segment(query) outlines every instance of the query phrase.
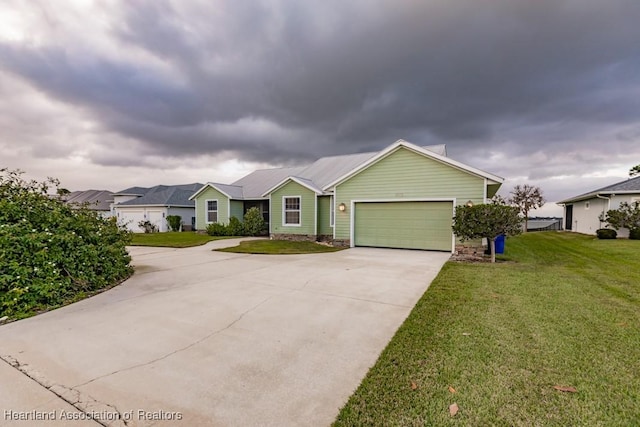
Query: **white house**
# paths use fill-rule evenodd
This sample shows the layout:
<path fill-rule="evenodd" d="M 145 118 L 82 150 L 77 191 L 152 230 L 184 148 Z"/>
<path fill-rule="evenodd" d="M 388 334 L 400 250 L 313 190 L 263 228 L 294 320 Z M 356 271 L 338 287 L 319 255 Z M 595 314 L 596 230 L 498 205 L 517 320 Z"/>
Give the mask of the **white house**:
<path fill-rule="evenodd" d="M 596 234 L 596 229 L 605 228 L 606 224 L 600 220 L 600 215 L 610 210 L 614 210 L 618 208 L 622 202 L 632 203 L 635 202 L 640 202 L 640 177 L 636 177 L 620 182 L 577 196 L 558 202 L 558 204 L 564 206 L 564 210 L 565 230 L 570 231 L 587 234 Z M 625 229 L 618 230 L 618 236 L 623 237 L 628 237 L 629 230 Z"/>
<path fill-rule="evenodd" d="M 199 183 L 192 184 L 167 186 L 161 185 L 149 188 L 141 187 L 132 187 L 113 194 L 113 204 L 112 209 L 120 224 L 126 225 L 129 230 L 136 233 L 144 231 L 138 224 L 142 221 L 148 221 L 155 225 L 161 233 L 169 230 L 166 217 L 170 215 L 177 215 L 181 217 L 184 225 L 195 225 L 195 202 L 188 198 L 203 185 Z"/>

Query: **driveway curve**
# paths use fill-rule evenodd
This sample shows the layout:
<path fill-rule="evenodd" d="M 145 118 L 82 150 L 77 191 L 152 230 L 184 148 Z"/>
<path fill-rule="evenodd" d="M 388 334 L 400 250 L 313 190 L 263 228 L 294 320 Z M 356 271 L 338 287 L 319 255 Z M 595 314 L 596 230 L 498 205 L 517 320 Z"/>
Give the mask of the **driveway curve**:
<path fill-rule="evenodd" d="M 81 414 L 102 414 L 105 419 L 89 420 L 93 425 L 128 425 L 240 426 L 253 425 L 329 425 L 447 259 L 448 253 L 360 248 L 331 253 L 302 255 L 252 255 L 215 252 L 212 248 L 237 245 L 238 240 L 223 240 L 188 249 L 130 247 L 136 273 L 122 285 L 83 301 L 35 317 L 0 326 L 0 357 L 0 380 L 5 384 L 40 390 L 19 396 L 7 389 L 0 392 L 0 406 L 15 411 L 29 411 L 74 406 Z M 111 410 L 123 415 L 121 420 L 107 420 Z M 0 425 L 14 425 L 5 416 Z M 33 425 L 58 424 L 59 419 Z M 15 425 L 26 426 L 30 423 L 16 420 Z M 70 421 L 59 425 L 76 425 Z"/>

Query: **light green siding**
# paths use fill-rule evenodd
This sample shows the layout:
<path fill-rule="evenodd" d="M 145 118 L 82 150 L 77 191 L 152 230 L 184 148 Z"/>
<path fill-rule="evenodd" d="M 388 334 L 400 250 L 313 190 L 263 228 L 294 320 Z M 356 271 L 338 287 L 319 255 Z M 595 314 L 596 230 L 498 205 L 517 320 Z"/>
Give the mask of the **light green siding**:
<path fill-rule="evenodd" d="M 276 234 L 295 234 L 316 235 L 316 193 L 293 181 L 290 181 L 278 189 L 271 194 L 271 204 L 270 221 L 271 233 Z M 287 226 L 283 225 L 283 197 L 288 197 L 301 196 L 301 226 Z"/>
<path fill-rule="evenodd" d="M 206 217 L 206 200 L 218 200 L 218 222 L 220 223 L 227 224 L 229 220 L 229 201 L 226 196 L 213 188 L 209 187 L 196 197 L 196 230 L 205 230 L 207 226 Z"/>
<path fill-rule="evenodd" d="M 231 200 L 231 209 L 230 216 L 238 218 L 241 222 L 243 221 L 244 213 L 244 203 L 243 201 L 235 200 Z"/>
<path fill-rule="evenodd" d="M 331 200 L 331 196 L 318 196 L 318 235 L 324 235 L 333 236 L 333 227 L 330 226 L 330 216 Z"/>
<path fill-rule="evenodd" d="M 336 239 L 350 239 L 350 212 L 352 200 L 411 199 L 456 199 L 457 204 L 463 204 L 470 200 L 475 204 L 484 202 L 485 179 L 481 178 L 411 151 L 402 147 L 336 187 L 336 206 L 343 202 L 348 208 L 343 212 L 336 210 Z"/>
<path fill-rule="evenodd" d="M 452 202 L 400 202 L 382 203 L 355 203 L 355 221 L 354 239 L 356 246 L 364 246 L 451 251 L 452 247 L 452 241 L 451 220 L 453 208 Z"/>

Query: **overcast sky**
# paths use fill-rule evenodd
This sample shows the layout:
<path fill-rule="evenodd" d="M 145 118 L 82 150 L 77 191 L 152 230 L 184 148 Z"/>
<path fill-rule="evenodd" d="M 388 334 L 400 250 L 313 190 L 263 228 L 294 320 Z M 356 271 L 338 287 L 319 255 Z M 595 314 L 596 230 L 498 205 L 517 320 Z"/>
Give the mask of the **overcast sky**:
<path fill-rule="evenodd" d="M 131 186 L 214 181 L 230 182 L 257 168 L 308 163 L 322 156 L 379 150 L 401 138 L 420 145 L 447 143 L 449 157 L 507 178 L 501 193 L 507 193 L 518 182 L 539 185 L 550 202 L 626 179 L 628 170 L 640 161 L 640 0 L 348 0 L 162 1 L 0 0 L 0 167 L 20 168 L 33 178 L 58 177 L 69 190 L 96 188 L 116 191 Z M 560 213 L 551 202 L 541 214 Z"/>

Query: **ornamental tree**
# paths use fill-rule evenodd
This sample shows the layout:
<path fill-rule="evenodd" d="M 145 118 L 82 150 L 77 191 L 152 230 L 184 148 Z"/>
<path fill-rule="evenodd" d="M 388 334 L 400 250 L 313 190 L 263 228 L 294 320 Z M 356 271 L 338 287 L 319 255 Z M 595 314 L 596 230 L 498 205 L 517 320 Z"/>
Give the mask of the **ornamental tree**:
<path fill-rule="evenodd" d="M 607 224 L 616 230 L 623 228 L 627 228 L 631 231 L 640 229 L 640 202 L 636 202 L 632 203 L 622 202 L 617 210 L 608 210 L 605 214 L 601 214 L 599 219 Z"/>
<path fill-rule="evenodd" d="M 519 214 L 520 210 L 516 207 L 493 203 L 494 204 L 480 204 L 472 206 L 461 205 L 456 207 L 452 227 L 454 234 L 463 241 L 465 240 L 481 238 L 487 238 L 491 248 L 491 262 L 495 263 L 495 241 L 498 236 L 503 235 L 516 235 L 522 232 L 522 219 Z"/>
<path fill-rule="evenodd" d="M 509 200 L 511 204 L 519 208 L 519 211 L 524 215 L 525 225 L 524 229 L 526 233 L 528 226 L 528 219 L 529 211 L 543 206 L 546 201 L 543 196 L 542 190 L 538 187 L 527 184 L 523 185 L 516 185 L 512 191 Z"/>

